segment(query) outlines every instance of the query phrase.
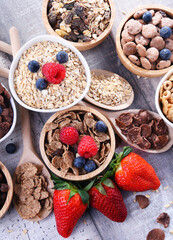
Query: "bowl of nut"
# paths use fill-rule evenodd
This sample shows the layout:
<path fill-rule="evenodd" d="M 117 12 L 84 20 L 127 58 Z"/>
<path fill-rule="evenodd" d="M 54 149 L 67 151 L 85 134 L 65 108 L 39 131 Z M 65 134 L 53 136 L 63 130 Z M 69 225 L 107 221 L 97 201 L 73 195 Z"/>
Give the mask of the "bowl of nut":
<path fill-rule="evenodd" d="M 56 175 L 67 180 L 78 181 L 84 181 L 92 178 L 103 172 L 110 162 L 113 156 L 115 149 L 115 145 L 116 145 L 114 132 L 110 123 L 105 116 L 93 108 L 78 105 L 69 109 L 58 112 L 51 116 L 45 124 L 42 130 L 40 138 L 40 149 L 43 160 L 49 169 Z"/>
<path fill-rule="evenodd" d="M 166 123 L 172 127 L 173 127 L 173 67 L 162 79 L 159 83 L 158 87 L 157 87 L 155 95 L 155 104 L 158 112 L 161 117 Z"/>
<path fill-rule="evenodd" d="M 5 86 L 0 83 L 0 143 L 10 136 L 14 129 L 16 124 L 17 117 L 17 113 L 15 103 L 10 94 L 5 87 Z"/>
<path fill-rule="evenodd" d="M 121 22 L 117 30 L 116 39 L 116 49 L 119 57 L 124 66 L 130 71 L 140 76 L 145 77 L 157 77 L 161 76 L 165 74 L 171 69 L 173 62 L 173 32 L 172 34 L 173 26 L 173 10 L 167 7 L 160 5 L 155 5 L 154 4 L 143 6 L 138 8 L 129 13 Z"/>
<path fill-rule="evenodd" d="M 69 108 L 76 104 L 84 98 L 89 89 L 91 79 L 90 74 L 90 70 L 86 61 L 80 52 L 68 42 L 63 39 L 48 35 L 43 35 L 30 40 L 18 51 L 11 65 L 9 77 L 9 86 L 12 94 L 16 101 L 23 107 L 36 112 L 54 112 Z"/>
<path fill-rule="evenodd" d="M 52 35 L 61 37 L 67 40 L 77 48 L 78 50 L 83 51 L 93 48 L 100 44 L 108 35 L 113 27 L 113 23 L 115 18 L 115 11 L 114 4 L 113 0 L 109 0 L 97 1 L 99 0 L 89 1 L 85 0 L 80 2 L 76 0 L 66 1 L 68 0 L 44 0 L 43 3 L 42 14 L 43 22 L 48 33 Z"/>
<path fill-rule="evenodd" d="M 5 214 L 7 212 L 12 200 L 13 194 L 13 184 L 11 176 L 9 172 L 3 163 L 0 160 L 0 218 L 2 218 Z"/>

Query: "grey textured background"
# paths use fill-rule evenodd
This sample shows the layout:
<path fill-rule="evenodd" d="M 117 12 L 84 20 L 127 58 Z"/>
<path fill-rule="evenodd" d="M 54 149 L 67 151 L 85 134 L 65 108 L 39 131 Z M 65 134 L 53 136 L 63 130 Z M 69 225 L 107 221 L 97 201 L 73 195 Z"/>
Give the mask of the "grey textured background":
<path fill-rule="evenodd" d="M 139 209 L 138 204 L 133 202 L 135 195 L 131 192 L 122 191 L 123 195 L 128 211 L 128 217 L 124 223 L 116 223 L 111 221 L 94 209 L 89 209 L 79 221 L 72 234 L 68 239 L 81 240 L 145 240 L 148 232 L 154 228 L 160 228 L 164 230 L 166 235 L 166 240 L 173 240 L 173 235 L 168 232 L 173 228 L 173 219 L 171 218 L 170 228 L 164 229 L 162 225 L 156 223 L 156 218 L 161 212 L 166 211 L 172 218 L 173 214 L 173 205 L 166 209 L 164 206 L 173 200 L 173 153 L 171 149 L 165 153 L 159 154 L 149 154 L 136 150 L 134 151 L 140 154 L 144 158 L 154 167 L 160 179 L 162 184 L 159 189 L 159 193 L 149 191 L 145 193 L 150 195 L 150 203 L 149 207 L 143 210 Z M 127 79 L 133 87 L 135 94 L 135 98 L 133 103 L 129 108 L 145 108 L 151 110 L 156 111 L 154 100 L 155 90 L 160 79 L 138 78 L 127 70 L 120 62 L 116 53 L 115 48 L 114 39 L 117 27 L 121 20 L 124 16 L 122 11 L 128 12 L 138 6 L 151 3 L 149 0 L 115 0 L 116 16 L 114 27 L 111 35 L 99 46 L 93 49 L 83 53 L 91 69 L 92 68 L 98 68 L 112 71 Z M 42 0 L 0 0 L 0 40 L 10 43 L 9 34 L 9 30 L 11 26 L 17 27 L 20 33 L 21 45 L 30 39 L 41 34 L 47 34 L 43 25 L 41 14 Z M 12 205 L 4 218 L 0 220 L 0 240 L 10 239 L 19 240 L 43 240 L 64 239 L 57 234 L 53 212 L 47 219 L 38 223 L 34 223 L 21 219 Z M 0 160 L 5 164 L 12 174 L 13 174 L 22 153 L 22 142 L 19 116 L 17 125 L 13 134 L 4 142 L 0 144 Z M 39 156 L 40 156 L 38 143 L 40 132 L 45 122 L 52 114 L 41 114 L 30 112 L 33 140 L 34 146 Z M 13 142 L 17 144 L 18 148 L 16 153 L 12 155 L 6 154 L 5 147 L 8 142 Z M 0 64 L 9 68 L 11 59 L 6 55 L 0 53 Z M 170 0 L 153 0 L 152 3 L 163 4 L 173 8 L 173 2 Z M 122 141 L 116 150 L 119 152 L 124 145 Z M 6 79 L 0 78 L 1 82 L 8 86 Z M 24 229 L 28 230 L 27 234 L 23 234 Z M 168 190 L 163 188 L 169 186 Z"/>

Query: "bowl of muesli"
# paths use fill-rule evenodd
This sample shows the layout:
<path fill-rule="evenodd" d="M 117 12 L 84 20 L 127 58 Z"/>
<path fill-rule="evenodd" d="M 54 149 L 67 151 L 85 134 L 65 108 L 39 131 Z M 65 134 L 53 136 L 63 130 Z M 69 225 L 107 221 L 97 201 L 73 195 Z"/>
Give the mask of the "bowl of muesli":
<path fill-rule="evenodd" d="M 61 37 L 71 42 L 78 50 L 83 51 L 93 48 L 100 44 L 109 34 L 113 26 L 115 15 L 114 0 L 102 0 L 104 1 L 96 0 L 82 0 L 84 1 L 73 0 L 69 1 L 65 0 L 44 0 L 43 3 L 42 14 L 43 22 L 47 31 L 49 34 Z"/>
<path fill-rule="evenodd" d="M 89 90 L 91 78 L 90 75 L 90 70 L 85 59 L 79 51 L 73 46 L 62 38 L 58 38 L 54 36 L 44 35 L 32 39 L 25 44 L 17 53 L 11 65 L 9 77 L 9 86 L 12 94 L 15 99 L 20 105 L 29 110 L 40 112 L 54 112 L 69 108 L 81 101 Z"/>
<path fill-rule="evenodd" d="M 49 169 L 56 175 L 67 180 L 78 181 L 84 181 L 92 178 L 104 171 L 112 159 L 115 149 L 116 144 L 114 132 L 110 123 L 106 117 L 96 110 L 92 108 L 80 105 L 78 105 L 69 109 L 58 112 L 53 115 L 48 119 L 43 128 L 40 137 L 40 149 L 43 160 Z"/>

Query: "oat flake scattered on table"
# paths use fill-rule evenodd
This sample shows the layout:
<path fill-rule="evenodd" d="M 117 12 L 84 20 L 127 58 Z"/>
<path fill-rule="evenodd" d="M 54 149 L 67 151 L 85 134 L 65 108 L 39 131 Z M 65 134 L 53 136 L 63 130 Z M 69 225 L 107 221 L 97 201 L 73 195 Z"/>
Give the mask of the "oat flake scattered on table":
<path fill-rule="evenodd" d="M 23 53 L 20 59 L 16 70 L 14 74 L 14 86 L 18 96 L 23 102 L 30 106 L 34 108 L 43 109 L 50 109 L 64 107 L 71 104 L 79 98 L 82 94 L 85 89 L 86 85 L 86 77 L 85 70 L 82 64 L 77 55 L 68 48 L 56 42 L 44 41 L 33 45 L 27 50 Z M 49 84 L 47 89 L 41 91 L 36 88 L 35 83 L 38 78 L 44 78 L 42 71 L 42 66 L 46 63 L 53 62 L 57 62 L 56 55 L 60 51 L 66 51 L 68 55 L 68 59 L 67 63 L 63 64 L 66 69 L 66 76 L 64 80 L 59 84 Z M 40 68 L 37 73 L 33 73 L 28 70 L 28 64 L 30 60 L 35 60 L 39 62 Z"/>

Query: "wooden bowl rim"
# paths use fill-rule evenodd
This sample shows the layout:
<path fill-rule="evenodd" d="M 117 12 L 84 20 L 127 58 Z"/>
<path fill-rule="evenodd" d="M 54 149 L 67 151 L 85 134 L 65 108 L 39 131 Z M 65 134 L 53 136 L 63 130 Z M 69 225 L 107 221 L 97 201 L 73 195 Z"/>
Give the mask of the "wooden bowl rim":
<path fill-rule="evenodd" d="M 170 126 L 164 121 L 167 126 L 169 130 L 169 140 L 166 146 L 161 149 L 144 149 L 140 148 L 137 144 L 130 142 L 124 134 L 122 134 L 120 129 L 116 123 L 116 121 L 114 121 L 115 130 L 119 137 L 125 142 L 131 146 L 142 151 L 149 153 L 161 153 L 166 151 L 170 149 L 173 144 L 173 128 Z M 119 114 L 126 113 L 137 113 L 137 112 L 142 109 L 128 109 L 130 110 L 126 110 L 126 112 L 122 111 L 118 112 L 114 119 L 116 119 L 121 115 Z M 148 110 L 147 110 L 150 114 L 157 118 L 161 119 L 160 115 L 158 113 Z"/>
<path fill-rule="evenodd" d="M 10 174 L 8 170 L 4 164 L 0 161 L 0 168 L 4 174 L 9 188 L 7 195 L 6 200 L 1 210 L 0 211 L 0 220 L 3 217 L 8 210 L 12 201 L 13 195 L 13 182 Z"/>
<path fill-rule="evenodd" d="M 101 75 L 110 76 L 115 75 L 119 77 L 121 79 L 126 82 L 131 86 L 132 90 L 131 96 L 130 97 L 125 103 L 121 104 L 118 105 L 113 107 L 96 101 L 90 97 L 89 98 L 88 93 L 85 95 L 84 100 L 86 100 L 94 105 L 102 108 L 105 109 L 109 110 L 114 111 L 122 110 L 129 107 L 133 102 L 134 98 L 134 92 L 132 87 L 130 83 L 124 78 L 117 74 L 106 70 L 100 69 L 90 69 L 91 73 L 93 73 L 97 75 Z"/>
<path fill-rule="evenodd" d="M 66 40 L 63 38 L 64 40 L 69 42 L 79 50 L 82 51 L 88 50 L 95 47 L 101 43 L 108 35 L 110 33 L 114 23 L 115 17 L 115 5 L 113 0 L 108 0 L 111 10 L 111 16 L 110 21 L 108 26 L 100 36 L 95 39 L 94 39 L 89 42 L 77 43 L 72 41 Z M 47 9 L 48 1 L 50 0 L 43 0 L 42 11 L 42 15 L 43 23 L 48 33 L 55 36 L 62 38 L 56 33 L 55 32 L 49 23 L 47 15 Z"/>
<path fill-rule="evenodd" d="M 133 73 L 142 77 L 149 77 L 151 78 L 163 76 L 165 74 L 173 67 L 173 65 L 170 66 L 164 69 L 158 70 L 148 70 L 141 67 L 139 67 L 132 63 L 124 53 L 121 45 L 121 34 L 124 24 L 132 17 L 135 12 L 139 10 L 144 8 L 148 9 L 161 10 L 165 11 L 167 13 L 172 16 L 172 20 L 173 18 L 173 10 L 170 8 L 163 5 L 150 4 L 148 5 L 144 5 L 134 9 L 123 18 L 118 27 L 115 39 L 117 53 L 121 61 L 126 68 Z"/>
<path fill-rule="evenodd" d="M 113 155 L 115 151 L 116 143 L 115 135 L 112 127 L 108 119 L 102 114 L 96 110 L 92 108 L 78 105 L 76 106 L 74 106 L 71 108 L 70 109 L 61 111 L 54 114 L 47 120 L 41 132 L 40 139 L 40 150 L 43 160 L 47 166 L 53 173 L 62 178 L 67 180 L 76 181 L 85 181 L 90 179 L 96 176 L 105 170 L 105 169 L 109 164 L 112 159 Z M 68 112 L 70 111 L 84 111 L 93 113 L 97 118 L 103 120 L 106 124 L 108 128 L 108 132 L 110 137 L 110 141 L 111 147 L 110 151 L 104 163 L 94 171 L 90 173 L 82 175 L 76 176 L 66 175 L 68 176 L 62 176 L 61 171 L 58 170 L 52 165 L 45 152 L 44 144 L 45 138 L 46 133 L 45 128 L 46 125 L 51 122 L 61 114 Z"/>

